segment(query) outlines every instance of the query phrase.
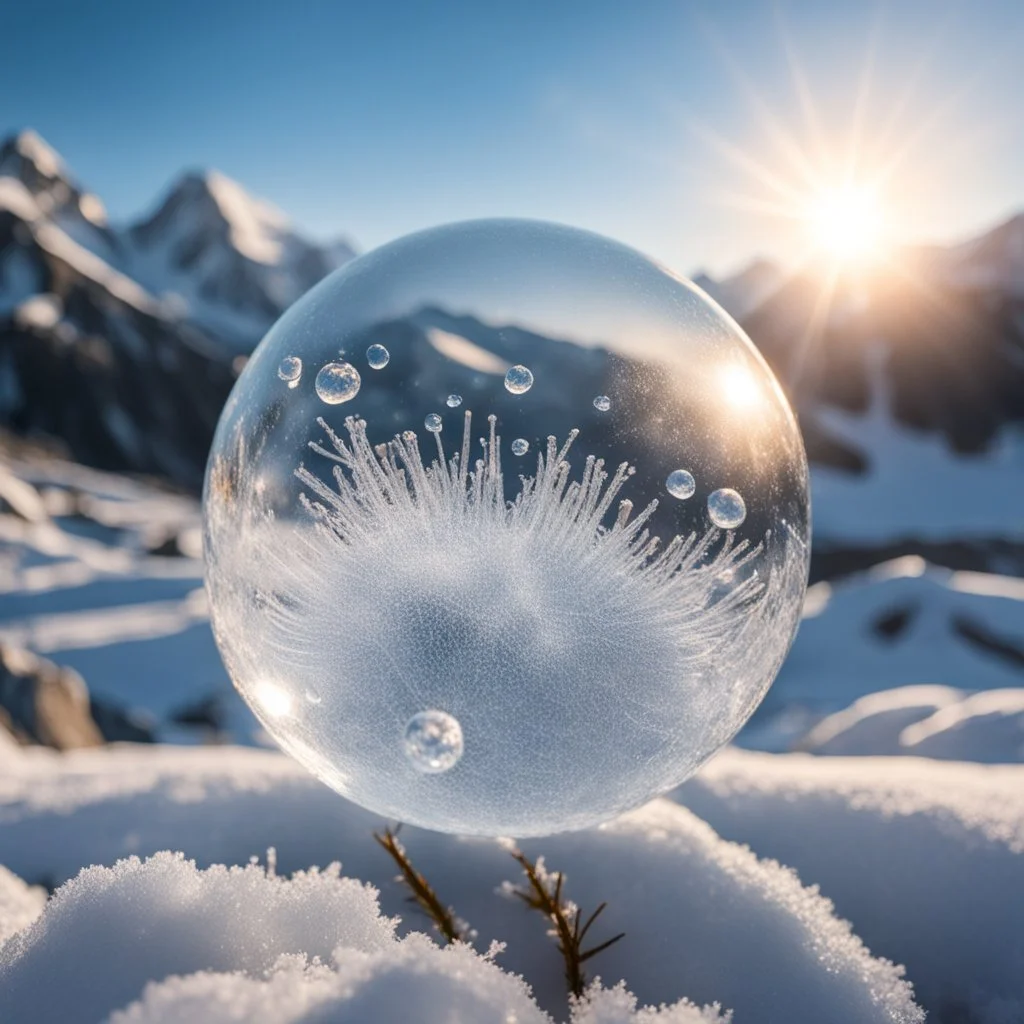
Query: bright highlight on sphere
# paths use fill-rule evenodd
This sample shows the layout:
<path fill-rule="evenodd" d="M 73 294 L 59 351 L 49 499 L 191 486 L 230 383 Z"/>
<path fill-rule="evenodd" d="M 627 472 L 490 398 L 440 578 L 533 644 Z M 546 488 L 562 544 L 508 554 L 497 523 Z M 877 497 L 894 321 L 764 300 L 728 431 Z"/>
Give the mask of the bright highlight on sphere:
<path fill-rule="evenodd" d="M 807 466 L 796 423 L 766 365 L 734 323 L 693 289 L 635 251 L 593 234 L 531 221 L 481 221 L 438 228 L 393 242 L 346 265 L 297 302 L 266 336 L 240 376 L 220 421 L 208 467 L 204 503 L 208 584 L 216 639 L 237 688 L 281 747 L 338 792 L 384 816 L 439 830 L 520 837 L 584 827 L 615 816 L 682 782 L 738 731 L 763 697 L 789 647 L 800 615 L 809 555 Z"/>
<path fill-rule="evenodd" d="M 877 196 L 872 189 L 851 184 L 821 191 L 810 206 L 807 215 L 810 232 L 817 247 L 837 260 L 844 263 L 864 261 L 876 255 L 881 244 L 882 216 Z"/>

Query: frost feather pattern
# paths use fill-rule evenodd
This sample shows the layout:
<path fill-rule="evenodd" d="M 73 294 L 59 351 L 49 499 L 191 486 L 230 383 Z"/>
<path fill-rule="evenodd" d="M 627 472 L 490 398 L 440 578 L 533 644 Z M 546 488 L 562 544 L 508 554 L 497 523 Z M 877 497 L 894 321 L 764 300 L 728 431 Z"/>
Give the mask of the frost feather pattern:
<path fill-rule="evenodd" d="M 592 567 L 666 623 L 684 628 L 696 658 L 737 631 L 739 611 L 754 601 L 765 587 L 756 573 L 738 583 L 719 601 L 711 599 L 717 582 L 734 578 L 761 554 L 762 546 L 751 547 L 746 539 L 735 544 L 730 533 L 715 551 L 723 532 L 713 526 L 702 535 L 677 536 L 659 552 L 662 543 L 644 527 L 659 503 L 655 500 L 632 519 L 633 501 L 622 499 L 610 531 L 601 525 L 634 469 L 623 461 L 609 480 L 602 458 L 587 456 L 581 480 L 570 482 L 571 466 L 566 458 L 579 432 L 574 429 L 559 450 L 556 437 L 548 436 L 546 453 L 539 454 L 536 477 L 520 477 L 523 486 L 513 502 L 506 501 L 495 415 L 489 416 L 489 439 L 481 441 L 485 454 L 469 472 L 472 413 L 465 411 L 461 454 L 447 461 L 440 433 L 434 433 L 439 456 L 425 467 L 415 433 L 410 431 L 374 448 L 368 440 L 365 421 L 349 416 L 345 421 L 349 445 L 320 417 L 319 422 L 332 448 L 311 441 L 311 449 L 339 464 L 333 473 L 334 489 L 303 466 L 295 475 L 318 500 L 302 494 L 299 499 L 321 525 L 348 547 L 358 547 L 386 528 L 419 534 L 420 542 L 450 543 L 463 531 L 486 529 L 521 534 L 538 550 L 562 548 L 578 556 L 580 564 Z"/>

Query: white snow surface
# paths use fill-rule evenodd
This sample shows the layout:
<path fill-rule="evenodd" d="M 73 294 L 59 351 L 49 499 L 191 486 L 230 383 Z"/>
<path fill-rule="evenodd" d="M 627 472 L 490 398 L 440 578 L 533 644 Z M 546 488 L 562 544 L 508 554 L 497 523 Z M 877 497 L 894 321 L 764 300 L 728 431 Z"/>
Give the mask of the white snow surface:
<path fill-rule="evenodd" d="M 889 410 L 889 396 L 880 367 L 872 374 L 872 405 L 866 414 L 858 415 L 823 406 L 817 416 L 830 433 L 867 456 L 870 467 L 864 476 L 816 465 L 811 469 L 815 540 L 827 545 L 891 543 L 909 539 L 937 541 L 978 537 L 1024 538 L 1024 432 L 1019 428 L 1005 427 L 984 455 L 957 455 L 939 435 L 914 431 L 895 422 Z"/>
<path fill-rule="evenodd" d="M 992 574 L 953 571 L 933 566 L 916 556 L 905 556 L 834 583 L 821 582 L 809 587 L 798 637 L 754 722 L 749 726 L 742 742 L 770 749 L 781 749 L 798 742 L 821 719 L 874 692 L 907 686 L 940 685 L 968 692 L 1024 687 L 1024 671 L 1015 656 L 1000 653 L 971 636 L 979 633 L 1008 649 L 1024 650 L 1024 580 Z M 889 635 L 881 627 L 895 616 L 903 618 Z M 869 753 L 897 753 L 890 745 L 869 749 Z"/>
<path fill-rule="evenodd" d="M 987 766 L 904 757 L 817 758 L 807 754 L 775 755 L 729 750 L 672 795 L 728 839 L 750 845 L 760 856 L 775 858 L 795 869 L 805 884 L 819 887 L 873 951 L 905 965 L 919 1002 L 929 1010 L 929 1020 L 997 1024 L 1024 1020 L 1024 828 L 1024 767 Z"/>
<path fill-rule="evenodd" d="M 407 916 L 397 935 L 424 927 L 393 879 L 394 866 L 370 836 L 383 823 L 334 795 L 281 755 L 237 748 L 125 748 L 58 754 L 38 749 L 7 756 L 0 782 L 0 860 L 30 880 L 69 878 L 37 921 L 0 948 L 0 1003 L 33 1022 L 95 1020 L 126 1007 L 122 1021 L 319 1020 L 538 1020 L 567 1018 L 560 960 L 537 915 L 494 891 L 519 873 L 504 844 L 404 829 L 401 837 L 417 866 L 478 933 L 474 946 L 484 952 L 496 939 L 508 944 L 496 961 L 503 971 L 522 975 L 533 990 L 537 1010 L 516 981 L 470 954 L 436 951 L 421 939 L 397 941 L 373 907 L 373 894 L 329 869 L 284 880 L 254 867 L 202 869 L 210 863 L 246 864 L 250 855 L 276 844 L 276 871 L 282 875 L 340 859 L 346 875 L 378 884 L 384 913 Z M 683 808 L 662 799 L 603 828 L 531 841 L 523 849 L 567 874 L 567 895 L 587 910 L 610 901 L 592 936 L 595 943 L 625 930 L 626 937 L 590 963 L 607 988 L 623 979 L 640 1004 L 675 1004 L 681 999 L 733 1009 L 736 1021 L 919 1022 L 924 1019 L 897 967 L 873 957 L 822 895 L 805 887 L 792 871 L 727 841 Z M 575 1024 L 716 1020 L 715 1012 L 680 1005 L 662 1017 L 633 1011 L 629 994 L 620 990 L 576 1009 Z M 167 847 L 183 850 L 200 868 L 169 854 L 78 872 L 84 865 L 153 854 Z M 1006 901 L 984 921 L 994 936 L 1008 932 Z M 1020 791 L 1002 809 L 1004 828 L 1020 827 Z M 232 1008 L 266 1004 L 266 1017 L 231 1016 Z M 921 808 L 927 819 L 949 811 L 941 801 Z M 1017 984 L 996 971 L 989 992 Z M 928 930 L 923 918 L 942 909 L 916 908 L 916 926 Z M 917 861 L 923 851 L 892 849 L 890 854 Z M 807 843 L 820 841 L 811 817 L 804 828 Z"/>
<path fill-rule="evenodd" d="M 23 930 L 35 920 L 42 911 L 47 899 L 45 890 L 40 887 L 27 885 L 20 878 L 4 867 L 0 865 L 0 947 L 10 937 Z M 4 747 L 0 749 L 0 759 L 8 748 Z"/>
<path fill-rule="evenodd" d="M 941 686 L 910 686 L 874 693 L 855 701 L 851 706 L 824 719 L 798 741 L 799 749 L 817 754 L 842 755 L 911 755 L 983 763 L 1024 763 L 1024 688 L 998 690 L 967 694 L 954 688 Z"/>

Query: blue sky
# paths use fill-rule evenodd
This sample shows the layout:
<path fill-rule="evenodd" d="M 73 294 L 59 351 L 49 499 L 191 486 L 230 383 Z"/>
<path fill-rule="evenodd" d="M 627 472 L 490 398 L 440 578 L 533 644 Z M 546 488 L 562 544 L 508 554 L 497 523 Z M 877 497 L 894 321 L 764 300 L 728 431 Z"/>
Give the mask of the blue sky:
<path fill-rule="evenodd" d="M 720 273 L 761 252 L 792 261 L 804 246 L 800 223 L 764 208 L 778 204 L 781 186 L 795 211 L 810 187 L 796 168 L 807 166 L 823 181 L 835 176 L 851 137 L 861 137 L 862 175 L 903 154 L 884 187 L 891 236 L 907 241 L 955 240 L 1024 206 L 1024 4 L 1011 0 L 870 3 L 647 0 L 443 3 L 186 0 L 173 4 L 108 2 L 10 3 L 0 15 L 5 54 L 0 66 L 0 130 L 34 127 L 63 154 L 81 180 L 101 196 L 115 220 L 138 215 L 184 167 L 216 167 L 285 210 L 301 229 L 320 240 L 346 233 L 364 248 L 433 223 L 490 215 L 541 217 L 597 230 L 636 246 L 685 274 L 702 265 Z"/>

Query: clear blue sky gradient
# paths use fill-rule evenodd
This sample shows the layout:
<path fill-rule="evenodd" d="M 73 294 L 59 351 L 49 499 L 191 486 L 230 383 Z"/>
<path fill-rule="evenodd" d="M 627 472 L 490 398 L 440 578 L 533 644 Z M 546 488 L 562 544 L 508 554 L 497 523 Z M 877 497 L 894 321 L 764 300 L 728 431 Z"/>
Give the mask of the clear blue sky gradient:
<path fill-rule="evenodd" d="M 183 168 L 216 167 L 287 211 L 300 229 L 320 240 L 348 234 L 363 248 L 435 223 L 488 215 L 540 217 L 592 228 L 639 247 L 685 274 L 702 265 L 720 273 L 759 253 L 792 260 L 803 242 L 795 224 L 733 202 L 736 195 L 756 206 L 772 198 L 771 190 L 723 153 L 731 146 L 787 182 L 801 186 L 766 118 L 767 111 L 797 149 L 821 165 L 792 70 L 805 78 L 827 152 L 839 153 L 855 130 L 858 92 L 870 66 L 861 119 L 869 169 L 906 147 L 906 153 L 887 188 L 894 234 L 908 241 L 952 240 L 1024 207 L 1024 5 L 1017 0 L 863 2 L 722 0 L 714 2 L 587 0 L 451 3 L 183 0 L 175 4 L 107 2 L 6 3 L 0 11 L 0 130 L 34 127 L 63 154 L 82 182 L 101 196 L 116 221 L 140 214 Z"/>

